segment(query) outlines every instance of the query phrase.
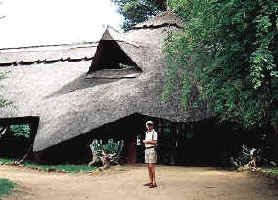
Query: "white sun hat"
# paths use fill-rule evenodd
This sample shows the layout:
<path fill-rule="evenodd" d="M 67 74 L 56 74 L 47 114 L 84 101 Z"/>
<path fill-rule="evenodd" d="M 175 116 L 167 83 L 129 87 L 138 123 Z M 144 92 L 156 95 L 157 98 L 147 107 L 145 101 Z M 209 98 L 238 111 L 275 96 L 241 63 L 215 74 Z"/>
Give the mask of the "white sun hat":
<path fill-rule="evenodd" d="M 146 124 L 146 126 L 155 124 L 152 122 L 154 121 L 147 121 Z"/>

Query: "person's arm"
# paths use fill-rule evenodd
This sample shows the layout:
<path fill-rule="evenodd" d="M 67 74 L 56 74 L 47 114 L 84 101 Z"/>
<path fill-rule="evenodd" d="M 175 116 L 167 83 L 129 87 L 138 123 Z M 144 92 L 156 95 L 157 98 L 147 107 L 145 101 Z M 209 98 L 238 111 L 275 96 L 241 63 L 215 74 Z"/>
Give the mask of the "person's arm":
<path fill-rule="evenodd" d="M 144 140 L 144 142 L 143 140 L 144 144 L 148 144 L 157 145 L 157 134 L 155 131 L 153 134 L 153 139 L 152 137 L 153 140 L 148 141 Z"/>
<path fill-rule="evenodd" d="M 146 144 L 151 144 L 156 145 L 157 144 L 157 140 L 153 140 L 149 141 L 144 140 L 143 143 Z"/>

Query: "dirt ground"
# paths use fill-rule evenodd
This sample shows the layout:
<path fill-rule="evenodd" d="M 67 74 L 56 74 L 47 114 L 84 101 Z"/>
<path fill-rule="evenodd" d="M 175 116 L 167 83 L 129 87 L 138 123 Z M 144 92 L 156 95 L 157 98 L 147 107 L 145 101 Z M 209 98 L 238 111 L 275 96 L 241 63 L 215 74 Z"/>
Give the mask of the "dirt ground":
<path fill-rule="evenodd" d="M 91 174 L 83 173 L 75 174 L 53 173 L 41 172 L 25 168 L 20 168 L 8 166 L 0 166 L 0 177 L 7 178 L 18 183 L 19 186 L 16 193 L 3 199 L 8 200 L 85 200 L 89 199 L 106 200 L 117 199 L 126 200 L 124 199 L 141 200 L 153 199 L 168 200 L 172 199 L 179 200 L 274 200 L 278 200 L 278 189 L 277 185 L 272 183 L 264 177 L 243 173 L 221 170 L 215 168 L 201 167 L 181 167 L 157 166 L 157 177 L 158 187 L 151 189 L 143 186 L 147 181 L 147 175 L 145 167 L 141 166 L 116 167 L 111 170 L 103 172 L 95 172 Z"/>

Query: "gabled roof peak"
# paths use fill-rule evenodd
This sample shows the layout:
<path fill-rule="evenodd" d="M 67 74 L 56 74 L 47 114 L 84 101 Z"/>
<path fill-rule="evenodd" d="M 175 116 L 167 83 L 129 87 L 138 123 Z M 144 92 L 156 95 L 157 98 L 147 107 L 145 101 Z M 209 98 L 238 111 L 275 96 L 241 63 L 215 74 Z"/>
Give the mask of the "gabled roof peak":
<path fill-rule="evenodd" d="M 101 38 L 101 40 L 115 40 L 122 39 L 121 33 L 112 27 L 108 25 L 107 24 L 103 34 Z"/>
<path fill-rule="evenodd" d="M 107 25 L 103 34 L 100 40 L 100 41 L 103 40 L 109 40 L 119 42 L 123 42 L 130 45 L 134 46 L 138 48 L 141 46 L 137 44 L 135 44 L 137 43 L 126 38 L 124 33 L 121 33 L 112 27 L 108 25 Z"/>

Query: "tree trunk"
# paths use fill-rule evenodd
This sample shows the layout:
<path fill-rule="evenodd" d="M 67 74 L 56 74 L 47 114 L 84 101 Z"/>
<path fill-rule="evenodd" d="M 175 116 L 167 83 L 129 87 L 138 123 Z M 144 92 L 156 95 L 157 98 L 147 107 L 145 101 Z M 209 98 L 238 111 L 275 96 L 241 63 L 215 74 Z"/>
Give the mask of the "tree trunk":
<path fill-rule="evenodd" d="M 91 160 L 88 165 L 89 166 L 93 166 L 101 160 L 97 155 L 98 154 L 93 154 L 92 162 Z"/>
<path fill-rule="evenodd" d="M 103 165 L 102 169 L 106 169 L 110 168 L 111 164 L 111 163 L 110 159 L 106 156 L 102 156 L 104 157 L 101 157 L 101 162 L 102 160 Z"/>

